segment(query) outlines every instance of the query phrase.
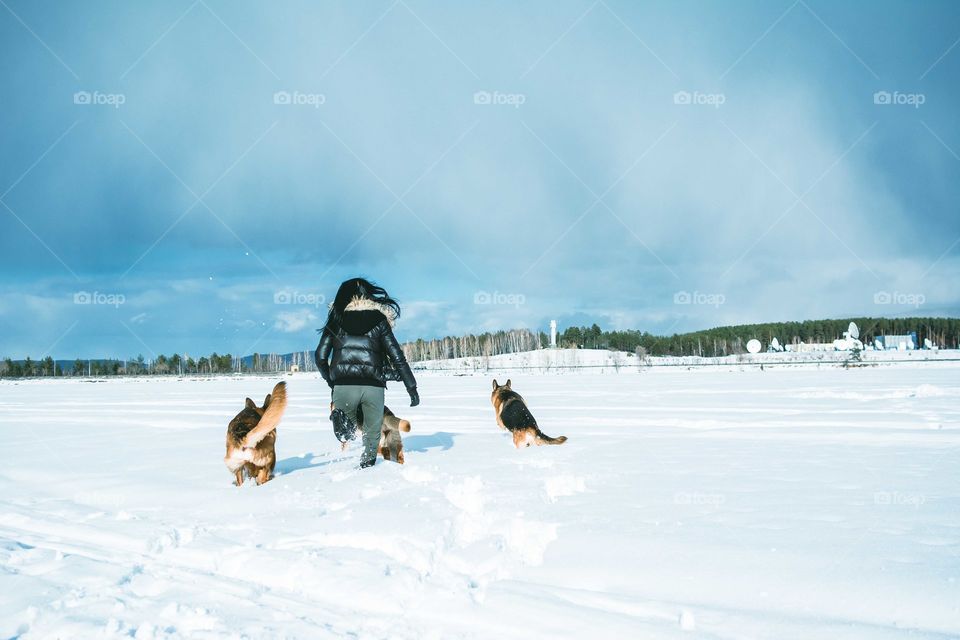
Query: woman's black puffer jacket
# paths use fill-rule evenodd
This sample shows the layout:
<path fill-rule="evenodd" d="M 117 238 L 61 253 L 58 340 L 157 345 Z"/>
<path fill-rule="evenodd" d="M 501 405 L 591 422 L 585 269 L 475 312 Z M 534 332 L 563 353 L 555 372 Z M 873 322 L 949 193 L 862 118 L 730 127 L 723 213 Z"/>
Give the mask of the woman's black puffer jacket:
<path fill-rule="evenodd" d="M 346 307 L 340 329 L 335 333 L 325 328 L 315 353 L 315 360 L 321 375 L 331 388 L 335 385 L 364 385 L 384 387 L 387 380 L 399 378 L 404 384 L 408 392 L 416 389 L 416 381 L 392 330 L 389 318 L 393 318 L 393 310 L 366 299 L 355 299 Z"/>

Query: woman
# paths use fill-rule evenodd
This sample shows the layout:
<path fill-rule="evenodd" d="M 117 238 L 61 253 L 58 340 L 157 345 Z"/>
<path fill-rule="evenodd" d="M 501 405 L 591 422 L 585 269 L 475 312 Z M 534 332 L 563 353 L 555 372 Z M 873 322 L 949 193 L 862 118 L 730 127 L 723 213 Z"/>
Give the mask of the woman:
<path fill-rule="evenodd" d="M 384 409 L 384 395 L 386 380 L 399 378 L 404 384 L 411 398 L 411 408 L 419 404 L 416 381 L 392 330 L 392 326 L 400 314 L 400 306 L 384 289 L 363 278 L 353 278 L 342 283 L 329 310 L 328 318 L 315 353 L 315 360 L 322 377 L 333 390 L 333 405 L 350 417 L 356 417 L 358 406 L 363 410 L 363 450 L 360 463 L 361 468 L 373 466 L 376 458 Z"/>

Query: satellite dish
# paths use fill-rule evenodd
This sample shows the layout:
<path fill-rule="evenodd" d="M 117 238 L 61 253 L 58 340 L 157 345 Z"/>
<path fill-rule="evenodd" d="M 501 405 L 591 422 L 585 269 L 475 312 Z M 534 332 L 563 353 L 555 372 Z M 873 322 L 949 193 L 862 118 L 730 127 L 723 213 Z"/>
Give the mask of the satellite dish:
<path fill-rule="evenodd" d="M 761 349 L 761 344 L 759 340 L 755 339 L 751 339 L 747 344 L 746 347 L 749 353 L 753 354 L 757 354 Z"/>
<path fill-rule="evenodd" d="M 859 329 L 855 322 L 850 322 L 848 328 L 848 333 L 850 338 L 858 339 L 860 334 Z"/>
<path fill-rule="evenodd" d="M 781 346 L 777 338 L 775 337 L 771 340 L 770 347 L 775 351 L 779 351 L 781 350 Z"/>

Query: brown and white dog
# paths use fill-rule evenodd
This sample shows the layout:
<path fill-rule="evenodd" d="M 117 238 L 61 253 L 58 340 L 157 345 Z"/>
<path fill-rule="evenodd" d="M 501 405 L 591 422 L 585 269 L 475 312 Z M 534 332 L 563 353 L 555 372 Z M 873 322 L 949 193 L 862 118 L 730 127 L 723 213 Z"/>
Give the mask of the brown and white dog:
<path fill-rule="evenodd" d="M 534 418 L 527 407 L 523 398 L 511 388 L 511 380 L 508 379 L 504 385 L 500 385 L 494 378 L 491 400 L 494 407 L 498 425 L 512 434 L 515 447 L 546 444 L 558 445 L 563 443 L 568 439 L 564 436 L 552 438 L 541 432 Z"/>
<path fill-rule="evenodd" d="M 384 412 L 379 449 L 381 456 L 386 460 L 390 460 L 404 464 L 403 446 L 400 432 L 409 432 L 411 428 L 410 422 L 395 415 L 385 405 Z"/>
<path fill-rule="evenodd" d="M 228 425 L 226 436 L 226 453 L 224 461 L 229 471 L 235 474 L 235 485 L 242 486 L 244 479 L 244 471 L 260 485 L 271 480 L 276 461 L 275 445 L 277 436 L 276 428 L 287 405 L 286 382 L 279 382 L 265 398 L 263 405 L 259 407 L 248 397 L 245 401 L 245 407 Z"/>
<path fill-rule="evenodd" d="M 388 407 L 384 406 L 384 413 L 381 428 L 381 435 L 378 447 L 379 454 L 386 460 L 391 460 L 400 464 L 404 464 L 403 445 L 400 433 L 411 431 L 411 425 L 409 421 L 396 416 Z M 336 432 L 341 441 L 342 450 L 346 450 L 350 440 L 355 439 L 358 435 L 362 435 L 363 414 L 362 408 L 358 406 L 355 423 L 350 416 L 343 414 L 345 419 L 353 426 L 341 433 Z M 331 402 L 330 408 L 332 412 L 336 410 Z"/>

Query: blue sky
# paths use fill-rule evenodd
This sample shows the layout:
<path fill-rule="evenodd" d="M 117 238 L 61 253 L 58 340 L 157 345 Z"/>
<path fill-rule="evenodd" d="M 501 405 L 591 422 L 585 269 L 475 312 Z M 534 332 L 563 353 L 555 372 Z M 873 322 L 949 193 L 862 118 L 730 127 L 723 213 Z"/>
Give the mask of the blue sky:
<path fill-rule="evenodd" d="M 412 0 L 356 2 L 42 2 L 3 0 L 0 4 L 0 262 L 0 356 L 78 357 L 309 350 L 339 281 L 360 273 L 380 282 L 402 301 L 401 340 L 521 326 L 545 329 L 549 320 L 669 333 L 733 323 L 860 315 L 957 315 L 960 311 L 960 155 L 960 5 L 954 2 L 636 2 L 599 1 L 453 3 Z"/>

